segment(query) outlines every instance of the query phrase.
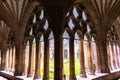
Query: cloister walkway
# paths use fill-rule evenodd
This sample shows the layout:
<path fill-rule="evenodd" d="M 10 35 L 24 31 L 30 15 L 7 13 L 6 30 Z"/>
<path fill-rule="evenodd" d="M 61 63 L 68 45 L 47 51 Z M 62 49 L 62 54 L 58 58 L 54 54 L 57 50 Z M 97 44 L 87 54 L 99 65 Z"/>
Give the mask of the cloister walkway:
<path fill-rule="evenodd" d="M 119 80 L 120 76 L 119 77 L 120 73 L 120 69 L 116 69 L 118 70 L 111 71 L 111 73 L 110 74 L 106 73 L 102 74 L 104 73 L 97 73 L 94 75 L 88 75 L 87 73 L 87 78 L 82 78 L 78 76 L 77 75 L 77 80 L 109 80 L 107 79 L 111 80 Z M 33 77 L 29 77 L 29 78 L 25 76 L 15 76 L 17 77 L 13 76 L 13 73 L 6 71 L 0 71 L 0 76 L 3 76 L 1 77 L 0 78 L 0 80 L 33 80 Z M 42 78 L 40 79 L 34 79 L 37 80 L 42 80 Z M 70 79 L 65 79 L 68 80 Z M 113 76 L 114 76 L 114 77 L 113 78 Z M 4 78 L 3 79 L 3 77 L 4 77 Z M 115 79 L 114 78 L 115 76 Z M 52 79 L 51 78 L 51 80 L 52 80 Z"/>

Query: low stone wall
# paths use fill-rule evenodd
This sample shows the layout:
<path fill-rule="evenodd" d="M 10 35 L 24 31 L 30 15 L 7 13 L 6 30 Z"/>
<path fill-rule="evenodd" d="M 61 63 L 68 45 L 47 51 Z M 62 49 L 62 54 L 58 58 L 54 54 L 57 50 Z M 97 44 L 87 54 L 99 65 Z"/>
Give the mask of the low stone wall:
<path fill-rule="evenodd" d="M 94 79 L 91 80 L 118 80 L 120 77 L 120 71 L 118 71 L 116 72 L 110 73 L 110 74 L 98 77 Z"/>
<path fill-rule="evenodd" d="M 24 79 L 16 78 L 16 77 L 3 72 L 0 72 L 0 76 L 1 76 L 9 80 L 22 80 Z"/>

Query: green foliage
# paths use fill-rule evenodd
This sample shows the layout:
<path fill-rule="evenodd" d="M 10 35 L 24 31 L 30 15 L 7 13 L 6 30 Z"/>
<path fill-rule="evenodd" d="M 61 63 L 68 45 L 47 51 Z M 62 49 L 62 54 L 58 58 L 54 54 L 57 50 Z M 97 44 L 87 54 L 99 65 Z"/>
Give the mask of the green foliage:
<path fill-rule="evenodd" d="M 54 60 L 52 60 L 54 59 L 50 60 L 49 65 L 49 75 L 50 79 L 53 79 L 54 77 Z M 67 78 L 68 78 L 70 74 L 68 73 L 70 73 L 69 68 L 69 59 L 64 59 L 64 73 L 65 73 Z M 76 76 L 79 76 L 80 74 L 80 63 L 79 59 L 75 59 L 75 72 Z M 41 71 L 40 72 L 42 77 L 43 75 L 43 73 L 44 69 L 43 71 L 44 67 L 44 63 L 42 59 L 41 64 Z"/>

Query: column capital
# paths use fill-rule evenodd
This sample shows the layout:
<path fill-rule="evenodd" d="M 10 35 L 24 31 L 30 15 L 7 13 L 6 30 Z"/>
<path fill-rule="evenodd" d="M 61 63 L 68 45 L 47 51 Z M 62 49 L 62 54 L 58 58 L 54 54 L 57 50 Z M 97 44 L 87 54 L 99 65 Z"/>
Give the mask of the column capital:
<path fill-rule="evenodd" d="M 32 44 L 34 39 L 34 36 L 30 36 L 29 39 L 29 43 Z"/>

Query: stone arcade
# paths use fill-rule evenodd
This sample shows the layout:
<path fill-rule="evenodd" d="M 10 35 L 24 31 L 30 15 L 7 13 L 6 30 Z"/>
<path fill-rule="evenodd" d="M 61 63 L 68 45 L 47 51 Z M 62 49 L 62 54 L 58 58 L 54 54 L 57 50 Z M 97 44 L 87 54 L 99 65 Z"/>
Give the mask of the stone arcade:
<path fill-rule="evenodd" d="M 50 78 L 50 72 L 52 72 L 54 76 L 53 77 L 54 80 L 64 80 L 65 76 L 68 80 L 81 80 L 89 78 L 91 74 L 94 78 L 91 80 L 112 80 L 119 79 L 120 75 L 120 16 L 119 18 L 120 12 L 120 0 L 0 0 L 0 76 L 2 76 L 9 80 L 19 80 L 18 77 L 22 79 L 21 76 L 24 76 L 24 78 L 28 78 L 32 77 L 32 79 L 36 79 L 49 80 Z M 69 63 L 69 76 L 66 76 L 64 67 L 65 64 L 64 60 L 67 59 L 69 60 L 66 63 Z M 75 66 L 76 60 L 79 60 L 79 75 L 76 75 L 76 68 Z M 50 68 L 50 60 L 54 61 L 54 65 L 52 71 Z M 95 77 L 98 74 L 106 74 L 100 77 Z M 6 72 L 12 73 L 12 75 L 5 73 Z"/>

